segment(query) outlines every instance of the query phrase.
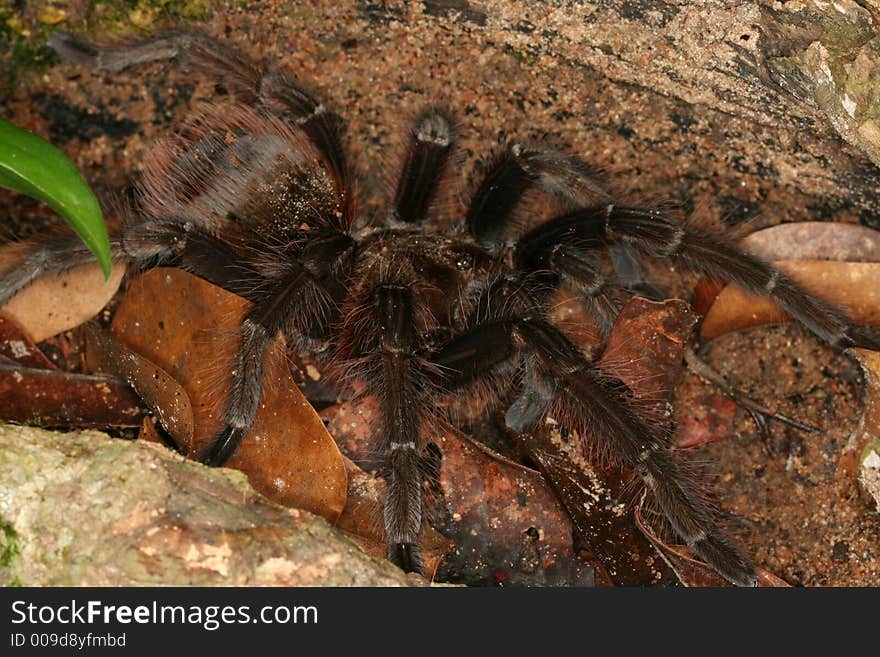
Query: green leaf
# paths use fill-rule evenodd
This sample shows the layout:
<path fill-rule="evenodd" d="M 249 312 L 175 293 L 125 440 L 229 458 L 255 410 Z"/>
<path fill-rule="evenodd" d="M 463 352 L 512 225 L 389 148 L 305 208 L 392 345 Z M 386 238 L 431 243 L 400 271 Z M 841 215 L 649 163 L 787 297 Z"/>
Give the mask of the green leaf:
<path fill-rule="evenodd" d="M 0 186 L 20 192 L 47 203 L 65 219 L 94 254 L 101 265 L 107 280 L 110 274 L 110 251 L 108 235 L 97 199 L 81 175 L 62 152 L 45 140 L 0 118 Z"/>

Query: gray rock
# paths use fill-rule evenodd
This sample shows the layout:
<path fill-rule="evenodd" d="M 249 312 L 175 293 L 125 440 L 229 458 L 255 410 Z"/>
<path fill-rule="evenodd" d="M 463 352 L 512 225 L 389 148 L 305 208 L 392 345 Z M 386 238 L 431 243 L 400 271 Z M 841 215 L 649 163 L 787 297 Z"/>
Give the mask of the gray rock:
<path fill-rule="evenodd" d="M 206 468 L 153 443 L 116 440 L 96 431 L 63 434 L 30 427 L 0 425 L 0 585 L 55 586 L 211 585 L 401 586 L 420 582 L 385 561 L 370 557 L 319 516 L 273 504 L 254 491 L 240 471 Z"/>

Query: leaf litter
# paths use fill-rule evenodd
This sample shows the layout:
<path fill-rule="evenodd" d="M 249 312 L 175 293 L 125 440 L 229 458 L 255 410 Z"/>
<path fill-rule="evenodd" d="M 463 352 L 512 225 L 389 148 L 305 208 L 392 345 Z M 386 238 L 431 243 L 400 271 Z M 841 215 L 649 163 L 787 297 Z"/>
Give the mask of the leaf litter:
<path fill-rule="evenodd" d="M 5 420 L 51 427 L 75 426 L 85 428 L 132 427 L 139 425 L 144 412 L 139 399 L 124 382 L 112 377 L 91 375 L 59 370 L 43 353 L 26 330 L 24 326 L 12 318 L 0 313 L 0 416 Z"/>
<path fill-rule="evenodd" d="M 188 457 L 196 458 L 224 423 L 223 411 L 228 378 L 239 341 L 238 328 L 249 305 L 245 300 L 178 269 L 159 268 L 147 272 L 131 283 L 114 316 L 112 331 L 122 344 L 154 363 L 182 386 L 189 398 L 193 415 L 192 445 L 177 445 Z M 347 477 L 342 455 L 316 413 L 294 384 L 288 367 L 283 343 L 279 340 L 272 345 L 266 358 L 262 398 L 253 429 L 228 465 L 247 474 L 255 489 L 278 503 L 308 510 L 335 522 L 344 508 L 347 494 Z"/>
<path fill-rule="evenodd" d="M 842 354 L 812 338 L 799 338 L 803 330 L 793 325 L 750 331 L 733 330 L 789 320 L 778 308 L 735 287 L 704 279 L 695 289 L 695 307 L 706 316 L 701 332 L 707 358 L 760 400 L 820 427 L 823 433 L 806 436 L 787 427 L 774 428 L 769 436 L 759 437 L 735 404 L 723 403 L 707 385 L 684 381 L 676 406 L 702 411 L 704 416 L 693 423 L 690 433 L 701 424 L 706 437 L 740 435 L 737 445 L 725 440 L 714 452 L 726 509 L 749 511 L 753 557 L 791 583 L 809 585 L 880 583 L 880 555 L 877 527 L 869 514 L 874 502 L 866 488 L 865 468 L 860 468 L 859 446 L 878 444 L 877 399 L 876 352 L 852 349 L 846 354 L 859 360 L 863 374 Z M 876 291 L 880 245 L 880 232 L 862 226 L 821 222 L 780 225 L 754 233 L 741 242 L 747 250 L 786 269 L 806 286 L 849 311 L 858 321 L 877 326 L 880 306 Z"/>

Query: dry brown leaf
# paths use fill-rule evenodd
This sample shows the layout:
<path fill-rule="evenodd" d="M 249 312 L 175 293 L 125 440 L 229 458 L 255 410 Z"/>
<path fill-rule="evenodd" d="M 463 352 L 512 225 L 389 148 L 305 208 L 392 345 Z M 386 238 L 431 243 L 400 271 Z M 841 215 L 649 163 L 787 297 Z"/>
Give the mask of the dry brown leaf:
<path fill-rule="evenodd" d="M 628 472 L 619 468 L 599 468 L 571 450 L 572 446 L 561 443 L 558 432 L 547 430 L 534 432 L 522 438 L 522 445 L 539 466 L 546 479 L 550 482 L 568 513 L 584 547 L 603 568 L 604 573 L 597 573 L 597 583 L 618 586 L 644 586 L 656 583 L 664 578 L 666 565 L 656 554 L 654 549 L 635 528 L 628 505 L 620 499 L 632 477 Z"/>
<path fill-rule="evenodd" d="M 26 423 L 32 422 L 41 426 L 90 428 L 129 427 L 139 426 L 144 412 L 137 397 L 126 384 L 112 377 L 77 374 L 62 371 L 27 368 L 4 358 L 0 363 L 0 415 L 4 420 Z"/>
<path fill-rule="evenodd" d="M 673 442 L 676 447 L 685 449 L 722 440 L 732 435 L 735 430 L 735 415 L 737 404 L 734 400 L 714 392 L 710 392 L 693 399 L 687 415 L 683 414 L 678 414 Z"/>
<path fill-rule="evenodd" d="M 869 325 L 880 325 L 880 287 L 875 282 L 880 279 L 880 263 L 866 262 L 844 262 L 809 260 L 780 261 L 773 264 L 817 296 L 846 308 L 848 316 L 858 323 Z M 763 324 L 790 321 L 789 316 L 767 297 L 752 295 L 736 285 L 728 285 L 716 297 L 701 326 L 700 335 L 702 339 L 708 340 L 732 331 Z"/>
<path fill-rule="evenodd" d="M 97 315 L 116 293 L 126 269 L 125 262 L 113 262 L 110 279 L 106 282 L 100 267 L 97 263 L 73 269 L 62 274 L 43 276 L 17 294 L 2 307 L 4 313 L 12 317 L 23 326 L 34 342 L 39 342 L 57 334 L 80 325 Z M 0 273 L 12 269 L 22 256 L 28 245 L 12 244 L 0 247 Z"/>
<path fill-rule="evenodd" d="M 238 327 L 249 305 L 247 301 L 178 269 L 159 268 L 149 271 L 131 284 L 113 320 L 113 331 L 126 346 L 162 367 L 186 390 L 191 402 L 194 420 L 193 444 L 189 454 L 195 457 L 222 426 L 226 392 L 235 352 L 239 342 Z M 341 454 L 316 413 L 294 384 L 287 364 L 283 342 L 279 340 L 271 347 L 265 363 L 263 393 L 255 425 L 228 466 L 245 472 L 255 488 L 274 501 L 318 513 L 334 523 L 345 506 L 347 492 L 346 471 Z"/>
<path fill-rule="evenodd" d="M 26 367 L 40 369 L 56 370 L 56 367 L 37 346 L 25 329 L 15 320 L 0 313 L 0 354 Z"/>
<path fill-rule="evenodd" d="M 189 397 L 183 387 L 163 369 L 145 357 L 132 351 L 111 334 L 95 324 L 86 324 L 86 340 L 87 360 L 92 370 L 112 375 L 127 382 L 135 391 L 146 406 L 157 418 L 167 432 L 184 453 L 190 453 L 193 442 L 193 414 Z"/>
<path fill-rule="evenodd" d="M 622 310 L 611 332 L 606 349 L 598 363 L 603 370 L 623 381 L 640 400 L 646 400 L 652 404 L 654 411 L 661 415 L 665 414 L 665 407 L 672 394 L 682 368 L 684 348 L 692 333 L 698 318 L 687 303 L 678 299 L 654 302 L 635 296 Z"/>

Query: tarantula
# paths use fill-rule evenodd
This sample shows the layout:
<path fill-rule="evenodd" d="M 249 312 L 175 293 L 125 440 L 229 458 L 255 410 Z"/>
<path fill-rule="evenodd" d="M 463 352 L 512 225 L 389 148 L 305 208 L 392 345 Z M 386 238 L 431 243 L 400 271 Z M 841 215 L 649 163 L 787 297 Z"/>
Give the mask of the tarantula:
<path fill-rule="evenodd" d="M 454 153 L 457 129 L 446 110 L 431 108 L 414 119 L 389 210 L 376 224 L 362 226 L 353 177 L 343 146 L 343 121 L 294 79 L 204 35 L 176 33 L 126 45 L 95 48 L 67 35 L 54 34 L 49 44 L 68 61 L 114 72 L 139 63 L 175 57 L 218 78 L 237 100 L 187 123 L 175 138 L 153 152 L 146 164 L 136 215 L 111 242 L 112 256 L 142 268 L 160 265 L 180 266 L 252 302 L 240 326 L 240 346 L 232 373 L 224 425 L 199 457 L 206 465 L 223 466 L 251 429 L 260 400 L 265 353 L 280 332 L 292 344 L 319 355 L 343 376 L 357 378 L 380 400 L 381 421 L 373 428 L 383 447 L 387 493 L 383 516 L 388 558 L 408 572 L 424 570 L 418 538 L 423 519 L 423 482 L 428 471 L 425 430 L 438 396 L 477 390 L 491 407 L 502 408 L 508 429 L 522 433 L 551 412 L 581 435 L 591 435 L 639 476 L 678 535 L 725 578 L 736 585 L 755 585 L 757 576 L 748 558 L 726 537 L 656 427 L 640 416 L 624 384 L 599 370 L 549 318 L 549 297 L 560 286 L 575 292 L 606 331 L 617 314 L 628 271 L 644 257 L 674 258 L 687 266 L 739 284 L 752 292 L 769 295 L 817 336 L 835 346 L 880 348 L 880 340 L 830 305 L 805 292 L 785 274 L 740 250 L 721 234 L 674 221 L 656 211 L 619 203 L 581 160 L 546 145 L 512 144 L 494 155 L 469 200 L 457 231 L 445 233 L 431 223 L 433 201 Z M 91 253 L 73 238 L 59 238 L 35 248 L 20 265 L 0 278 L 0 304 L 38 277 L 89 262 Z M 530 192 L 546 193 L 565 211 L 523 229 L 512 219 Z M 601 249 L 611 249 L 617 272 L 599 265 Z"/>

